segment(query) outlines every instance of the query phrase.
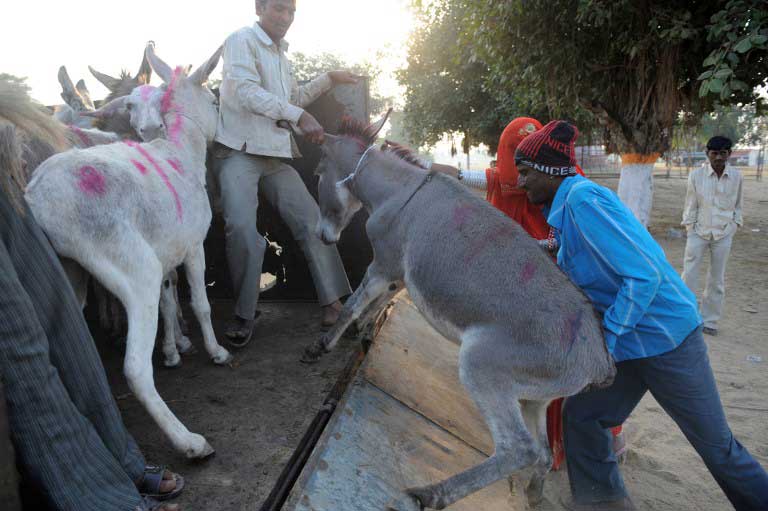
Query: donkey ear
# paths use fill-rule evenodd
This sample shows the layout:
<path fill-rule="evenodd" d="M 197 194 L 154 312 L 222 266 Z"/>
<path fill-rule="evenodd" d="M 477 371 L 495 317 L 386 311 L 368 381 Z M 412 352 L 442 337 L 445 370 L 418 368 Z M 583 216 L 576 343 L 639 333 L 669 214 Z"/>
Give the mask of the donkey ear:
<path fill-rule="evenodd" d="M 151 77 L 152 73 L 152 69 L 145 53 L 142 60 L 140 67 L 134 79 L 138 85 L 144 85 L 149 84 Z"/>
<path fill-rule="evenodd" d="M 94 77 L 108 89 L 113 92 L 119 88 L 121 80 L 110 76 L 95 70 L 95 69 L 88 65 L 89 70 Z"/>
<path fill-rule="evenodd" d="M 82 112 L 79 114 L 82 116 L 100 118 L 98 119 L 111 118 L 120 115 L 128 115 L 125 106 L 129 96 L 122 96 L 111 101 L 103 105 L 98 109 L 92 111 Z"/>
<path fill-rule="evenodd" d="M 145 56 L 152 70 L 157 73 L 164 83 L 169 84 L 171 81 L 173 74 L 171 67 L 158 57 L 156 55 L 154 51 L 154 44 L 151 40 L 147 45 L 145 51 Z"/>
<path fill-rule="evenodd" d="M 85 80 L 80 79 L 75 86 L 75 87 L 78 92 L 80 96 L 83 100 L 86 107 L 91 110 L 95 109 L 95 106 L 91 98 L 90 93 L 84 81 Z"/>
<path fill-rule="evenodd" d="M 218 64 L 220 58 L 223 51 L 223 45 L 221 45 L 212 56 L 191 75 L 189 79 L 194 83 L 198 85 L 201 85 L 207 81 L 208 77 Z"/>
<path fill-rule="evenodd" d="M 57 77 L 62 89 L 61 97 L 67 105 L 76 110 L 81 107 L 82 101 L 69 76 L 65 66 L 62 65 L 59 69 Z"/>
<path fill-rule="evenodd" d="M 375 123 L 371 124 L 365 131 L 372 141 L 376 141 L 375 140 L 391 114 L 393 109 L 389 108 L 385 114 L 380 120 Z"/>

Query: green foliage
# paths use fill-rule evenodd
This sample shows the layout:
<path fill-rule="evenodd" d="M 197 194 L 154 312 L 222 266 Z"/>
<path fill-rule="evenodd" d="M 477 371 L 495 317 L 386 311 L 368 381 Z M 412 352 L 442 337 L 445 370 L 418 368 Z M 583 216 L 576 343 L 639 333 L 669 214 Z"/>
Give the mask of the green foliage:
<path fill-rule="evenodd" d="M 731 0 L 726 4 L 725 8 L 713 14 L 707 26 L 707 41 L 715 46 L 703 62 L 704 72 L 697 77 L 701 81 L 699 97 L 731 103 L 755 103 L 759 112 L 762 106 L 762 100 L 754 91 L 755 86 L 766 83 L 768 76 L 768 6 L 764 0 Z"/>
<path fill-rule="evenodd" d="M 19 87 L 25 91 L 29 96 L 31 89 L 26 82 L 27 78 L 25 77 L 18 77 L 14 75 L 6 73 L 0 73 L 0 82 L 5 82 Z"/>
<path fill-rule="evenodd" d="M 459 36 L 466 19 L 470 14 L 462 2 L 446 4 L 422 4 L 415 6 L 420 10 L 421 26 L 412 36 L 409 46 L 408 66 L 398 73 L 398 79 L 405 88 L 405 114 L 403 130 L 408 133 L 408 139 L 418 145 L 433 145 L 446 133 L 462 133 L 465 146 L 485 143 L 495 152 L 499 137 L 509 120 L 523 112 L 527 115 L 536 115 L 541 113 L 520 102 L 514 93 L 497 94 L 489 87 L 490 77 L 488 65 L 474 55 L 471 47 L 462 43 Z"/>
<path fill-rule="evenodd" d="M 750 50 L 741 36 L 732 41 L 738 62 L 727 54 L 728 70 L 709 58 L 721 41 L 710 34 L 720 12 L 733 18 L 736 4 L 763 5 L 765 0 L 734 0 L 725 5 L 721 1 L 653 0 L 638 2 L 634 0 L 422 0 L 415 3 L 422 9 L 425 26 L 414 36 L 408 67 L 401 78 L 408 89 L 407 123 L 420 138 L 435 140 L 443 131 L 468 130 L 469 113 L 481 97 L 494 103 L 482 106 L 492 110 L 503 104 L 501 124 L 520 114 L 537 114 L 543 122 L 552 117 L 574 120 L 584 134 L 598 130 L 609 151 L 648 154 L 667 150 L 681 110 L 698 115 L 715 107 L 714 101 L 754 100 L 751 89 L 764 80 L 765 69 L 757 73 L 754 64 L 757 54 L 752 45 L 764 44 L 761 30 L 749 36 Z M 714 69 L 702 79 L 707 81 L 707 94 L 701 97 L 698 79 L 703 64 Z"/>

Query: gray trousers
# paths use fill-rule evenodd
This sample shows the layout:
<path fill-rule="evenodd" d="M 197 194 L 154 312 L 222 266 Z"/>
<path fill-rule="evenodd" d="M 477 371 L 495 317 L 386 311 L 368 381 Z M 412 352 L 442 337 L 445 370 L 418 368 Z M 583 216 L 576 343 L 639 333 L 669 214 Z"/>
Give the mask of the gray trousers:
<path fill-rule="evenodd" d="M 717 328 L 717 323 L 721 316 L 725 292 L 725 272 L 734 234 L 730 234 L 719 240 L 704 239 L 692 231 L 688 233 L 685 251 L 682 278 L 685 283 L 694 293 L 698 294 L 699 288 L 700 275 L 705 255 L 709 255 L 709 266 L 705 289 L 701 301 L 701 311 L 704 327 Z"/>
<path fill-rule="evenodd" d="M 327 305 L 352 292 L 337 248 L 323 243 L 315 234 L 315 229 L 320 216 L 319 208 L 295 169 L 278 159 L 252 155 L 239 151 L 232 150 L 220 155 L 216 166 L 221 197 L 221 204 L 226 225 L 226 245 L 229 268 L 236 295 L 235 315 L 245 319 L 252 319 L 255 315 L 258 301 L 260 280 L 266 244 L 264 237 L 257 230 L 257 210 L 260 191 L 289 227 L 296 241 L 302 249 L 308 262 L 320 305 Z"/>
<path fill-rule="evenodd" d="M 10 428 L 20 470 L 26 482 L 48 501 L 52 508 L 61 511 L 129 511 L 135 509 L 142 501 L 134 483 L 142 474 L 146 464 L 134 440 L 126 429 L 109 387 L 102 363 L 73 292 L 55 253 L 29 211 L 20 216 L 0 190 L 0 370 L 7 399 Z"/>

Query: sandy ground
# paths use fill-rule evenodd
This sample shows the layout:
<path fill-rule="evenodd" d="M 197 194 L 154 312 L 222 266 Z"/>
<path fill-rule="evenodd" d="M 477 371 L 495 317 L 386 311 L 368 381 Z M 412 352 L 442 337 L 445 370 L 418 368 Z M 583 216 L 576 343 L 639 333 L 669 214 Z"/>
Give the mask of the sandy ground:
<path fill-rule="evenodd" d="M 237 361 L 232 368 L 216 368 L 207 361 L 198 335 L 192 337 L 199 353 L 186 357 L 182 368 L 174 371 L 157 369 L 157 386 L 162 396 L 191 430 L 204 434 L 217 450 L 216 457 L 200 463 L 189 463 L 171 450 L 161 433 L 128 390 L 120 371 L 120 353 L 115 347 L 100 344 L 118 401 L 130 430 L 153 463 L 166 463 L 185 475 L 188 488 L 178 500 L 189 511 L 216 510 L 258 510 L 353 349 L 348 340 L 334 357 L 324 357 L 320 364 L 307 367 L 296 362 L 303 345 L 313 339 L 319 319 L 319 308 L 310 304 L 265 304 L 265 319 L 253 344 L 237 354 Z M 728 267 L 725 311 L 718 337 L 705 337 L 721 395 L 733 432 L 763 465 L 768 468 L 768 337 L 768 182 L 746 181 L 745 227 L 737 234 Z M 652 397 L 646 396 L 626 425 L 631 450 L 623 470 L 630 492 L 640 510 L 725 510 L 732 509 L 705 467 L 681 433 Z M 668 236 L 668 230 L 678 229 L 685 192 L 685 179 L 656 179 L 652 233 L 658 238 L 674 267 L 681 270 L 685 239 Z M 563 470 L 550 476 L 546 501 L 541 510 L 561 509 L 557 501 L 567 490 L 567 477 Z M 213 303 L 215 329 L 220 333 L 229 311 L 227 302 Z M 600 183 L 615 189 L 617 179 L 600 179 Z M 762 356 L 762 363 L 747 360 L 750 355 Z"/>
<path fill-rule="evenodd" d="M 734 434 L 764 467 L 768 468 L 768 336 L 768 202 L 768 183 L 746 180 L 745 197 L 745 226 L 736 235 L 727 269 L 726 280 L 726 301 L 718 337 L 705 336 L 712 365 L 728 419 Z M 713 511 L 733 509 L 696 453 L 673 422 L 651 396 L 647 394 L 626 424 L 630 448 L 627 461 L 622 469 L 628 489 L 640 510 Z M 685 190 L 686 180 L 677 178 L 661 179 L 655 181 L 654 204 L 651 232 L 661 244 L 673 266 L 681 271 L 686 239 L 667 235 L 670 229 L 679 229 Z M 553 497 L 542 509 L 562 509 L 556 500 L 567 491 L 567 477 L 563 470 L 550 475 L 548 496 Z M 618 179 L 600 179 L 601 184 L 616 189 Z M 752 362 L 746 358 L 752 355 L 760 356 L 763 362 Z"/>

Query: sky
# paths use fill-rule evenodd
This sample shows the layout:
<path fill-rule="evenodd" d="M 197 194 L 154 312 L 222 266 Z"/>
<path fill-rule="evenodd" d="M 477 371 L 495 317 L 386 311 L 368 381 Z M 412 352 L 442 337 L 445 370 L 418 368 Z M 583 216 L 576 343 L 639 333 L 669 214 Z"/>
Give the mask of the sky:
<path fill-rule="evenodd" d="M 130 2 L 117 2 L 109 0 L 79 0 L 75 2 L 21 0 L 5 6 L 0 24 L 0 71 L 27 78 L 33 98 L 46 105 L 62 104 L 57 76 L 59 66 L 65 65 L 74 83 L 83 77 L 94 99 L 102 99 L 108 92 L 87 70 L 88 65 L 109 75 L 118 76 L 121 69 L 128 69 L 133 75 L 137 71 L 146 41 L 155 40 L 157 55 L 171 65 L 202 64 L 233 31 L 256 21 L 253 0 L 215 0 L 209 3 L 175 0 L 134 0 Z M 298 0 L 296 18 L 286 38 L 290 43 L 290 50 L 308 54 L 328 52 L 338 55 L 348 62 L 375 60 L 383 70 L 379 85 L 383 93 L 396 96 L 401 92 L 392 73 L 405 64 L 408 37 L 414 23 L 407 0 Z"/>

